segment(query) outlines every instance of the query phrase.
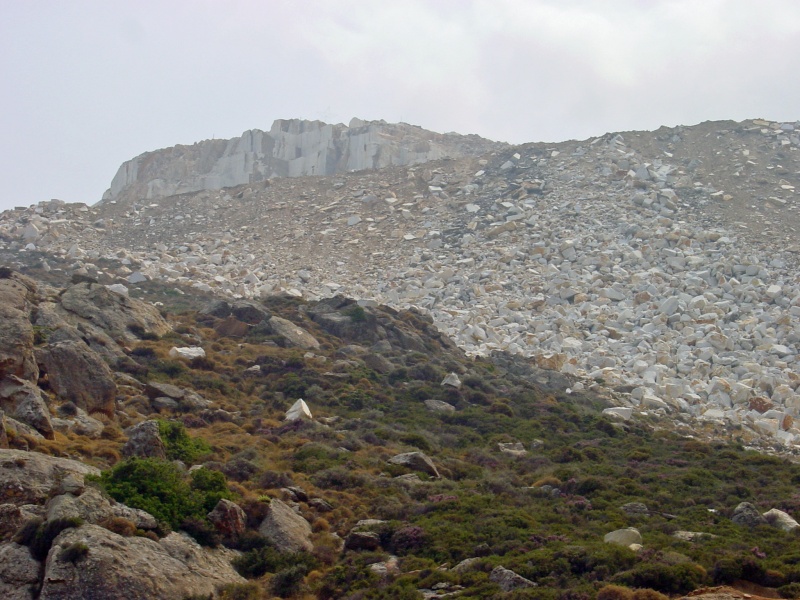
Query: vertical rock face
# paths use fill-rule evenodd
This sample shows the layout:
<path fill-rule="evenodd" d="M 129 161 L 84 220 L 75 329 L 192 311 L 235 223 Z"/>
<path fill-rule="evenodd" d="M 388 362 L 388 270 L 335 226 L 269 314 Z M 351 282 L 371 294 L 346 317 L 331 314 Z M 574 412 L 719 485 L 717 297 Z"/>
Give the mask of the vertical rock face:
<path fill-rule="evenodd" d="M 145 153 L 121 165 L 102 201 L 133 199 L 151 199 L 208 189 L 217 189 L 262 181 L 272 177 L 296 177 L 312 175 L 326 175 L 355 170 L 374 169 L 394 165 L 408 165 L 449 157 L 454 158 L 483 154 L 503 145 L 477 137 L 452 134 L 438 134 L 405 124 L 389 124 L 383 121 L 366 122 L 358 119 L 351 120 L 349 126 L 312 121 L 294 119 L 275 121 L 268 133 L 255 129 L 243 133 L 241 137 L 228 140 L 208 140 L 188 146 L 179 146 Z"/>

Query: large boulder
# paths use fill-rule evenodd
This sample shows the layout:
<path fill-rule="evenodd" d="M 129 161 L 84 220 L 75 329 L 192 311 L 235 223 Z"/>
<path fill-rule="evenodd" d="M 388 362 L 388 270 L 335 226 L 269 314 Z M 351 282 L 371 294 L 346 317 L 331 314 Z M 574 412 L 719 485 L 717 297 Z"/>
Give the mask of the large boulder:
<path fill-rule="evenodd" d="M 538 586 L 535 582 L 531 581 L 512 571 L 501 566 L 497 566 L 492 571 L 489 578 L 492 582 L 497 583 L 503 592 L 509 592 L 513 590 Z"/>
<path fill-rule="evenodd" d="M 172 533 L 157 542 L 143 537 L 123 537 L 96 525 L 87 524 L 77 528 L 67 529 L 56 538 L 46 561 L 40 600 L 82 600 L 88 598 L 101 598 L 105 600 L 171 600 L 189 597 L 207 597 L 215 595 L 217 588 L 227 583 L 245 583 L 244 579 L 235 572 L 230 562 L 235 553 L 225 549 L 212 550 L 204 548 L 184 534 Z M 76 544 L 83 544 L 88 550 L 85 555 L 72 561 L 63 555 L 64 551 Z"/>
<path fill-rule="evenodd" d="M 54 432 L 48 408 L 38 387 L 28 381 L 12 375 L 7 375 L 0 379 L 0 409 L 16 420 L 34 428 L 47 439 L 54 439 Z"/>
<path fill-rule="evenodd" d="M 754 527 L 760 525 L 767 524 L 765 517 L 760 514 L 755 506 L 748 502 L 741 502 L 734 510 L 731 520 L 738 525 L 749 527 Z"/>
<path fill-rule="evenodd" d="M 604 542 L 608 543 L 612 543 L 629 547 L 634 544 L 642 544 L 642 537 L 639 531 L 634 528 L 630 527 L 628 528 L 619 529 L 609 533 L 604 536 Z"/>
<path fill-rule="evenodd" d="M 36 381 L 38 377 L 38 368 L 33 354 L 34 332 L 29 316 L 34 298 L 36 287 L 32 280 L 15 273 L 8 277 L 0 278 L 0 375 L 14 375 L 27 380 Z"/>
<path fill-rule="evenodd" d="M 181 388 L 172 384 L 149 381 L 145 388 L 145 392 L 150 399 L 154 402 L 158 399 L 162 399 L 167 398 L 175 401 L 175 407 L 184 411 L 197 410 L 208 408 L 213 403 L 192 390 Z"/>
<path fill-rule="evenodd" d="M 763 514 L 763 516 L 769 524 L 773 526 L 788 532 L 800 527 L 797 521 L 787 513 L 778 509 L 773 508 Z"/>
<path fill-rule="evenodd" d="M 379 340 L 382 336 L 378 328 L 376 317 L 370 309 L 359 306 L 354 300 L 340 296 L 322 300 L 308 310 L 309 316 L 325 331 L 346 341 L 374 342 Z"/>
<path fill-rule="evenodd" d="M 9 503 L 4 504 L 0 504 L 0 542 L 4 542 L 12 540 L 22 525 L 34 518 L 44 516 L 44 507 L 36 505 L 23 505 L 19 506 Z"/>
<path fill-rule="evenodd" d="M 242 508 L 232 501 L 225 499 L 221 499 L 216 506 L 207 516 L 209 520 L 214 526 L 217 531 L 226 539 L 234 539 L 239 536 L 245 531 L 246 523 L 246 516 Z"/>
<path fill-rule="evenodd" d="M 166 448 L 160 436 L 158 421 L 153 420 L 149 420 L 136 424 L 127 430 L 128 439 L 121 449 L 122 455 L 127 458 L 134 457 L 166 459 Z"/>
<path fill-rule="evenodd" d="M 40 563 L 32 557 L 27 547 L 11 542 L 0 544 L 0 597 L 6 600 L 32 600 L 37 597 L 36 592 L 39 580 Z"/>
<path fill-rule="evenodd" d="M 68 288 L 60 295 L 60 307 L 66 319 L 74 324 L 77 320 L 84 327 L 101 329 L 115 340 L 136 340 L 138 335 L 145 333 L 163 335 L 172 329 L 161 315 L 156 307 L 148 303 L 114 292 L 99 284 L 87 282 L 82 282 Z"/>
<path fill-rule="evenodd" d="M 311 539 L 312 530 L 308 521 L 281 500 L 272 499 L 266 516 L 259 527 L 259 533 L 271 541 L 279 552 L 292 553 L 303 551 L 310 551 L 314 548 Z"/>
<path fill-rule="evenodd" d="M 104 361 L 83 342 L 65 341 L 47 345 L 37 349 L 36 356 L 41 370 L 47 374 L 51 389 L 61 398 L 72 402 L 89 413 L 100 412 L 110 416 L 114 414 L 117 389 L 112 372 Z"/>
<path fill-rule="evenodd" d="M 123 518 L 133 522 L 139 529 L 154 529 L 158 526 L 156 519 L 146 511 L 132 508 L 107 498 L 96 488 L 88 487 L 78 495 L 66 493 L 55 496 L 46 504 L 46 520 L 53 520 L 65 518 L 79 518 L 88 523 L 98 524 L 112 517 Z"/>
<path fill-rule="evenodd" d="M 241 300 L 230 302 L 226 300 L 218 300 L 211 303 L 201 310 L 200 313 L 223 319 L 231 317 L 236 320 L 251 325 L 256 325 L 270 319 L 270 312 L 262 306 L 250 301 Z"/>
<path fill-rule="evenodd" d="M 29 504 L 42 504 L 59 490 L 62 481 L 70 475 L 81 482 L 86 474 L 99 475 L 100 471 L 96 468 L 74 460 L 48 456 L 40 453 L 6 449 L 0 451 L 0 503 L 11 503 L 18 506 Z"/>
<path fill-rule="evenodd" d="M 417 471 L 425 473 L 435 478 L 439 478 L 440 474 L 431 459 L 423 453 L 418 451 L 399 454 L 388 460 L 389 464 L 399 465 Z"/>
<path fill-rule="evenodd" d="M 269 327 L 274 334 L 279 336 L 283 339 L 287 346 L 296 347 L 307 350 L 317 350 L 320 346 L 319 342 L 307 331 L 288 320 L 273 315 L 268 322 Z"/>
<path fill-rule="evenodd" d="M 289 421 L 304 420 L 311 420 L 313 419 L 311 411 L 303 399 L 298 399 L 287 411 L 285 415 L 285 420 Z"/>

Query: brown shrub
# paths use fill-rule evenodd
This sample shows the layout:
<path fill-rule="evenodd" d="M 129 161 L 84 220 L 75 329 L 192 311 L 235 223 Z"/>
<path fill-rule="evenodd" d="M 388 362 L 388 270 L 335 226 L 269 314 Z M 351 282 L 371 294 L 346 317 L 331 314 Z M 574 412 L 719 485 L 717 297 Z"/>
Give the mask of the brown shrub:
<path fill-rule="evenodd" d="M 635 590 L 633 594 L 633 600 L 669 600 L 669 597 L 655 590 L 646 588 Z"/>
<path fill-rule="evenodd" d="M 131 537 L 135 535 L 137 531 L 136 525 L 130 520 L 120 517 L 109 517 L 109 518 L 101 522 L 100 525 L 110 531 L 124 537 Z"/>
<path fill-rule="evenodd" d="M 623 586 L 613 585 L 606 585 L 598 591 L 596 598 L 599 600 L 634 600 L 634 592 L 629 588 Z"/>

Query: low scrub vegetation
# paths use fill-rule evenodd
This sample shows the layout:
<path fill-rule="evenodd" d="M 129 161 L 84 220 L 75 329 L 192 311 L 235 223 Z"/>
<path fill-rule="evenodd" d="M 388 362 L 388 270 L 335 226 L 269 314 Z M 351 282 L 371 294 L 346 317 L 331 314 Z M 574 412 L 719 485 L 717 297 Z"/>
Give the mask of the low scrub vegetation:
<path fill-rule="evenodd" d="M 147 511 L 171 528 L 182 528 L 210 546 L 220 541 L 205 517 L 221 498 L 235 499 L 245 510 L 248 532 L 229 543 L 242 551 L 235 568 L 253 582 L 221 591 L 224 598 L 282 597 L 362 600 L 420 598 L 422 588 L 460 589 L 459 598 L 538 598 L 558 600 L 660 600 L 704 586 L 743 580 L 777 589 L 786 598 L 800 597 L 800 553 L 797 534 L 766 525 L 749 528 L 732 523 L 733 508 L 745 500 L 762 512 L 775 507 L 796 516 L 800 511 L 800 465 L 748 449 L 734 431 L 705 441 L 687 439 L 645 419 L 618 424 L 599 415 L 606 402 L 591 394 L 540 388 L 526 363 L 506 357 L 468 360 L 419 315 L 350 308 L 344 327 L 358 339 L 340 339 L 326 332 L 306 314 L 306 304 L 282 298 L 269 305 L 271 311 L 302 326 L 320 341 L 320 349 L 308 354 L 276 343 L 271 334 L 229 339 L 214 332 L 215 318 L 190 312 L 171 316 L 180 332 L 141 341 L 130 350 L 131 373 L 143 383 L 153 379 L 198 391 L 214 408 L 157 413 L 137 396 L 123 403 L 130 424 L 156 416 L 169 461 L 97 459 L 101 465 L 112 464 L 97 480 L 114 499 Z M 285 554 L 256 533 L 272 496 L 290 500 L 314 527 L 312 554 Z M 382 519 L 369 548 L 342 550 L 340 543 L 361 519 Z M 387 463 L 395 454 L 417 451 L 428 454 L 442 477 Z M 538 584 L 536 588 L 503 593 L 489 574 L 500 565 Z M 73 438 L 31 443 L 54 454 L 63 449 L 90 457 L 101 443 Z M 195 363 L 166 359 L 170 345 L 201 341 L 209 357 Z M 637 527 L 644 539 L 640 551 L 603 542 L 604 534 L 623 527 Z M 315 420 L 285 423 L 283 414 L 301 396 L 308 401 Z M 45 547 L 50 535 L 31 525 L 23 543 Z M 125 441 L 109 434 L 102 442 L 105 455 Z M 672 535 L 679 530 L 711 534 L 688 542 Z M 465 382 L 458 390 L 440 382 L 453 371 Z M 621 507 L 634 501 L 648 507 L 645 514 L 627 513 Z M 525 453 L 508 454 L 499 445 L 518 442 Z M 429 399 L 447 403 L 453 410 L 432 411 Z M 132 535 L 128 523 L 109 523 L 109 528 Z M 468 568 L 443 570 L 469 558 L 477 559 Z M 177 463 L 206 465 L 189 473 Z"/>

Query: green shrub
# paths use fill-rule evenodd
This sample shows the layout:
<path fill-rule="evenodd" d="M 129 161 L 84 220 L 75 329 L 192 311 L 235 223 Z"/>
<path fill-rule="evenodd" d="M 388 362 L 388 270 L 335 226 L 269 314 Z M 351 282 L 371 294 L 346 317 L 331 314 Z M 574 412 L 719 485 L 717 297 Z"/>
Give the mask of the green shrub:
<path fill-rule="evenodd" d="M 225 477 L 222 473 L 205 468 L 200 468 L 192 471 L 190 478 L 190 485 L 191 489 L 202 493 L 202 507 L 204 511 L 209 512 L 214 509 L 221 499 L 233 500 L 234 496 L 228 489 Z"/>
<path fill-rule="evenodd" d="M 293 595 L 299 591 L 303 580 L 308 571 L 306 565 L 302 564 L 298 564 L 283 569 L 277 572 L 270 581 L 270 589 L 272 593 L 284 598 Z"/>
<path fill-rule="evenodd" d="M 781 598 L 792 599 L 796 599 L 800 598 L 800 583 L 794 582 L 780 587 L 777 590 Z"/>
<path fill-rule="evenodd" d="M 355 322 L 363 322 L 367 320 L 366 313 L 363 307 L 355 304 L 350 307 L 344 310 L 342 313 L 351 318 L 350 319 Z"/>
<path fill-rule="evenodd" d="M 259 585 L 255 581 L 242 584 L 227 584 L 221 587 L 219 591 L 220 595 L 220 600 L 258 600 L 263 597 L 262 591 Z"/>
<path fill-rule="evenodd" d="M 274 573 L 295 565 L 302 564 L 309 570 L 315 569 L 319 561 L 312 555 L 304 552 L 296 553 L 281 553 L 273 546 L 264 540 L 266 545 L 250 550 L 235 558 L 232 563 L 235 568 L 243 577 L 256 578 L 268 573 Z"/>
<path fill-rule="evenodd" d="M 198 458 L 209 453 L 211 449 L 207 443 L 200 438 L 192 438 L 187 433 L 185 427 L 182 423 L 174 421 L 158 420 L 159 432 L 161 438 L 164 444 L 167 458 L 171 460 L 180 460 L 188 464 L 193 464 Z"/>
<path fill-rule="evenodd" d="M 617 574 L 612 578 L 613 582 L 636 588 L 650 588 L 668 594 L 685 594 L 703 585 L 706 579 L 706 571 L 699 565 L 688 563 L 682 563 L 674 565 L 669 565 L 653 563 L 643 563 L 628 571 Z"/>
<path fill-rule="evenodd" d="M 168 523 L 171 527 L 176 528 L 186 519 L 193 516 L 203 518 L 202 506 L 203 494 L 192 490 L 178 467 L 172 463 L 150 458 L 133 458 L 117 464 L 110 470 L 104 471 L 98 479 L 99 483 L 112 498 L 129 506 L 147 511 L 160 521 Z"/>
<path fill-rule="evenodd" d="M 204 520 L 197 518 L 191 517 L 183 520 L 179 528 L 196 540 L 200 545 L 208 547 L 215 547 L 219 545 L 221 540 L 219 535 L 211 524 Z"/>

